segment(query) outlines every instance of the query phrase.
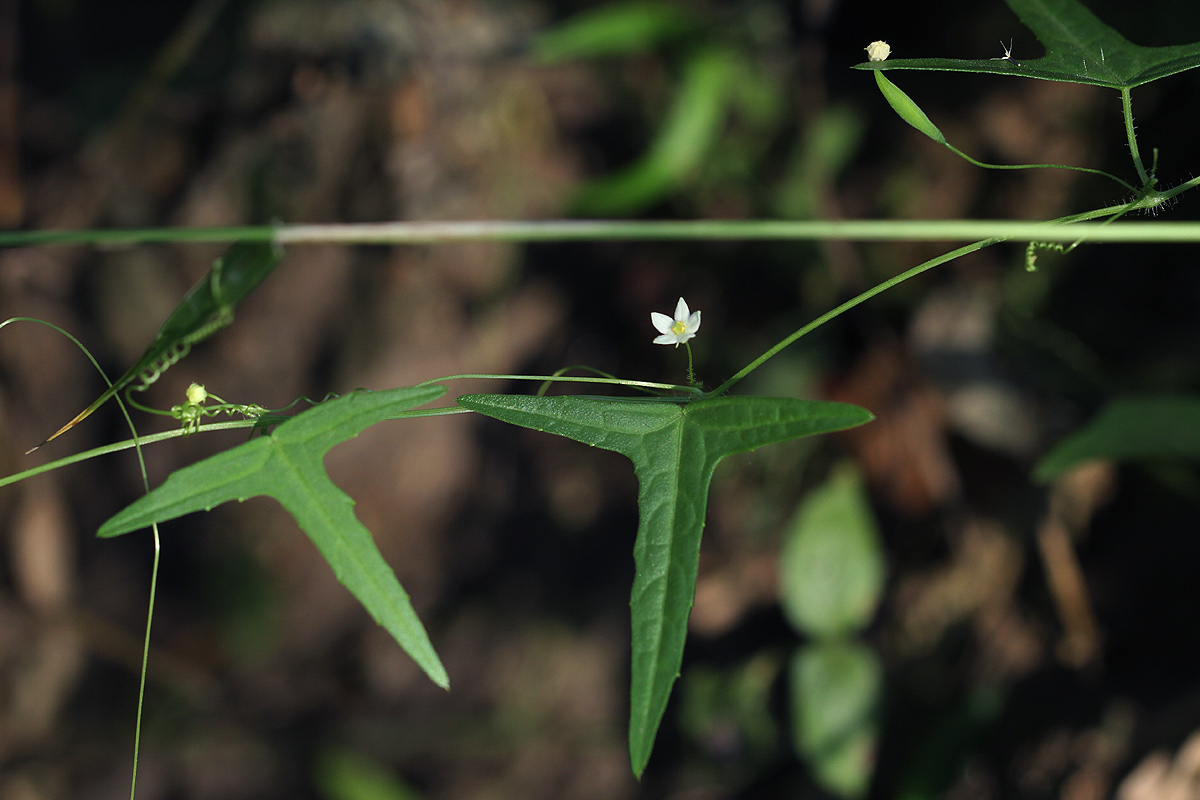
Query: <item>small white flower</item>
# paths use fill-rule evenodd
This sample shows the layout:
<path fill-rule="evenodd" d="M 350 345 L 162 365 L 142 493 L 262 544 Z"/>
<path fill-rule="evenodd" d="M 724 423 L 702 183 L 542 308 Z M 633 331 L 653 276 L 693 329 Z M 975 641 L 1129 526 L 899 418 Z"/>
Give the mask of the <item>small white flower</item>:
<path fill-rule="evenodd" d="M 891 51 L 890 45 L 883 41 L 875 41 L 868 45 L 865 49 L 868 55 L 869 61 L 874 62 L 886 60 L 889 56 Z"/>
<path fill-rule="evenodd" d="M 663 313 L 651 312 L 652 325 L 662 334 L 655 338 L 653 343 L 663 345 L 678 345 L 687 341 L 695 336 L 701 324 L 701 311 L 690 312 L 686 301 L 681 297 L 678 302 L 675 310 L 673 319 Z"/>

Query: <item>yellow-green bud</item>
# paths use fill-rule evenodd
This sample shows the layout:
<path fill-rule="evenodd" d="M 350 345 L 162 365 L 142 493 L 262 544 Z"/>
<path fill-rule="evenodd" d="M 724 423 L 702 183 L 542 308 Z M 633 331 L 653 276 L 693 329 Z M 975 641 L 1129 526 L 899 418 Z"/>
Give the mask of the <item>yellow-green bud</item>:
<path fill-rule="evenodd" d="M 203 404 L 208 397 L 208 394 L 204 386 L 193 382 L 186 391 L 188 403 L 192 405 L 198 405 Z"/>

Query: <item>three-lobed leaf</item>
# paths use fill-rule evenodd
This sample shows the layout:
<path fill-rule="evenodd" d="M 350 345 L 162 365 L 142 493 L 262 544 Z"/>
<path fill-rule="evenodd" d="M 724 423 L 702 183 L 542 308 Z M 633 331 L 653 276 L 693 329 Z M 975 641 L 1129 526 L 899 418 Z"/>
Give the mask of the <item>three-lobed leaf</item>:
<path fill-rule="evenodd" d="M 322 403 L 281 424 L 270 436 L 261 437 L 172 473 L 163 484 L 106 521 L 97 534 L 102 537 L 117 536 L 196 511 L 208 510 L 224 502 L 268 494 L 280 502 L 315 544 L 341 581 L 437 685 L 448 688 L 448 677 L 404 589 L 376 547 L 369 531 L 359 522 L 353 511 L 354 501 L 331 481 L 323 466 L 324 455 L 337 444 L 358 435 L 368 427 L 438 398 L 446 390 L 440 386 L 401 388 L 378 392 L 360 391 Z"/>
<path fill-rule="evenodd" d="M 648 762 L 655 736 L 680 669 L 689 616 L 694 597 L 700 545 L 710 483 L 716 466 L 725 456 L 800 437 L 841 430 L 871 421 L 871 413 L 851 404 L 762 397 L 717 397 L 686 403 L 590 397 L 533 397 L 502 395 L 464 395 L 457 400 L 461 406 L 509 423 L 564 436 L 587 444 L 622 453 L 632 461 L 639 484 L 639 524 L 634 551 L 636 572 L 631 597 L 632 637 L 632 670 L 629 743 L 632 768 L 639 777 Z"/>
<path fill-rule="evenodd" d="M 1005 0 L 1009 6 L 1032 32 L 1046 49 L 1045 57 L 1027 60 L 1014 52 L 1012 59 L 996 58 L 974 60 L 938 58 L 896 59 L 858 64 L 854 68 L 876 70 L 905 69 L 991 73 L 1094 85 L 1118 89 L 1128 89 L 1200 66 L 1200 43 L 1154 47 L 1136 45 L 1099 19 L 1077 0 Z"/>

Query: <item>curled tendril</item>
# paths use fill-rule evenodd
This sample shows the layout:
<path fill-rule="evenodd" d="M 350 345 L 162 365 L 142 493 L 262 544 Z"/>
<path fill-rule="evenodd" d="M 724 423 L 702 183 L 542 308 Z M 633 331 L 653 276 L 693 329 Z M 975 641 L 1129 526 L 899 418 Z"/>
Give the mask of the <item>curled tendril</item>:
<path fill-rule="evenodd" d="M 1031 241 L 1027 246 L 1025 256 L 1025 268 L 1027 272 L 1037 272 L 1037 267 L 1036 262 L 1038 251 L 1051 250 L 1061 254 L 1067 253 L 1074 249 L 1079 243 L 1077 242 L 1068 246 L 1061 243 L 1051 242 L 1043 242 Z"/>

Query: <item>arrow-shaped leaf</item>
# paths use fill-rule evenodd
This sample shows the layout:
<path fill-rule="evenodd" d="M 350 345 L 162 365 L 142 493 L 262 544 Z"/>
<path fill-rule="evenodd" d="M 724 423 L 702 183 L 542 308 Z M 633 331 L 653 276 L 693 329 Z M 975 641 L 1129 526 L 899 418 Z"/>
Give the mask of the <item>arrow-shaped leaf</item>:
<path fill-rule="evenodd" d="M 849 404 L 760 397 L 719 397 L 683 404 L 637 400 L 579 397 L 535 397 L 500 395 L 467 395 L 457 400 L 462 406 L 509 423 L 549 432 L 626 455 L 633 463 L 639 483 L 639 526 L 634 551 L 636 570 L 631 599 L 632 633 L 632 675 L 629 744 L 633 771 L 640 776 L 645 767 L 674 682 L 679 674 L 689 615 L 694 598 L 701 535 L 704 524 L 708 490 L 715 467 L 723 457 L 772 443 L 859 426 L 873 418 L 867 410 Z"/>
<path fill-rule="evenodd" d="M 1127 89 L 1200 66 L 1200 43 L 1157 47 L 1137 46 L 1100 20 L 1077 0 L 1006 0 L 1007 4 L 1045 47 L 1046 55 L 1039 59 L 1023 60 L 1017 52 L 1010 58 L 975 60 L 932 58 L 888 60 L 858 64 L 854 68 L 878 70 L 906 69 L 993 73 Z"/>
<path fill-rule="evenodd" d="M 162 485 L 103 523 L 97 535 L 113 537 L 232 500 L 243 501 L 253 496 L 270 495 L 280 502 L 312 540 L 341 581 L 437 685 L 448 688 L 448 677 L 407 595 L 374 544 L 371 534 L 358 520 L 353 511 L 354 501 L 331 481 L 323 466 L 323 457 L 334 445 L 356 436 L 367 427 L 434 400 L 446 391 L 442 386 L 400 388 L 381 392 L 359 391 L 315 406 L 280 425 L 270 436 L 259 438 L 172 473 Z"/>

